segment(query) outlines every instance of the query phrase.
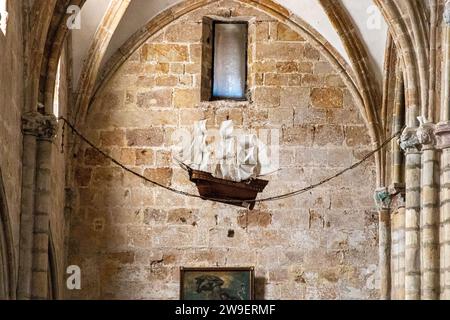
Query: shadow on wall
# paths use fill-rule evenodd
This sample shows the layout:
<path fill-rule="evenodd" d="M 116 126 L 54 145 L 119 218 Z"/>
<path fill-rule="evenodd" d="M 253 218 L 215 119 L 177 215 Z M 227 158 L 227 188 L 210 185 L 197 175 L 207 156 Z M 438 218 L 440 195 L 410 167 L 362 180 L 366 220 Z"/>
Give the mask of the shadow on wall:
<path fill-rule="evenodd" d="M 255 280 L 255 300 L 265 300 L 265 290 L 267 279 L 263 277 L 256 277 Z"/>
<path fill-rule="evenodd" d="M 12 245 L 12 238 L 11 234 L 5 192 L 3 182 L 1 168 L 0 170 L 0 300 L 5 300 L 14 298 L 14 269 L 14 258 Z"/>

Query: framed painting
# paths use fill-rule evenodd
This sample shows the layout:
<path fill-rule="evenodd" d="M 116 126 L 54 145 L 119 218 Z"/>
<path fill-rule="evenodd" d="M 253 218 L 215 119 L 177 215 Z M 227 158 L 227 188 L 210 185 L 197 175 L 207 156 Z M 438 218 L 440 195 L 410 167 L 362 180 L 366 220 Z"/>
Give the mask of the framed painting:
<path fill-rule="evenodd" d="M 254 288 L 255 284 L 253 267 L 247 268 L 180 268 L 180 300 L 254 300 Z"/>

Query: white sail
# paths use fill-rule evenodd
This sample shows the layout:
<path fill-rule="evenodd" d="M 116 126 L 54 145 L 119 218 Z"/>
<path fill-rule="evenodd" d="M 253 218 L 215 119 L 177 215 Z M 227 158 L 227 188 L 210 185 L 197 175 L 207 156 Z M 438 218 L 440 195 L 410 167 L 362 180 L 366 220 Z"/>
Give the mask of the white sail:
<path fill-rule="evenodd" d="M 233 135 L 234 128 L 233 123 L 230 119 L 226 121 L 222 122 L 219 132 L 220 136 L 220 140 L 217 144 L 216 157 L 217 163 L 215 172 L 212 174 L 217 178 L 235 181 L 239 181 L 236 158 L 236 148 L 235 139 Z"/>
<path fill-rule="evenodd" d="M 193 132 L 193 137 L 189 152 L 189 156 L 186 164 L 193 169 L 203 171 L 208 171 L 208 167 L 210 155 L 210 153 L 207 147 L 206 142 L 207 135 L 206 120 L 195 122 Z"/>
<path fill-rule="evenodd" d="M 239 165 L 238 174 L 240 181 L 247 180 L 251 178 L 255 178 L 257 174 L 256 170 L 258 165 L 257 156 L 258 158 L 257 145 L 257 139 L 256 135 L 244 135 L 239 138 L 239 147 L 237 161 Z"/>
<path fill-rule="evenodd" d="M 258 169 L 257 176 L 262 176 L 271 174 L 277 171 L 280 168 L 276 168 L 272 163 L 268 155 L 268 148 L 265 144 L 260 141 L 258 141 Z"/>
<path fill-rule="evenodd" d="M 215 161 L 211 166 L 212 155 L 206 143 L 207 135 L 206 120 L 195 122 L 193 132 L 193 137 L 187 151 L 180 152 L 180 158 L 184 160 L 177 160 L 195 170 L 209 172 L 216 178 L 239 182 L 244 181 L 273 173 L 278 169 L 274 168 L 268 155 L 268 147 L 258 139 L 255 134 L 242 135 L 236 138 L 234 134 L 234 130 L 233 121 L 229 120 L 225 121 L 221 124 L 219 132 L 220 136 L 219 141 L 216 141 Z"/>
<path fill-rule="evenodd" d="M 220 128 L 220 135 L 226 140 L 233 138 L 234 128 L 233 121 L 231 120 L 225 120 L 227 121 L 223 121 Z"/>

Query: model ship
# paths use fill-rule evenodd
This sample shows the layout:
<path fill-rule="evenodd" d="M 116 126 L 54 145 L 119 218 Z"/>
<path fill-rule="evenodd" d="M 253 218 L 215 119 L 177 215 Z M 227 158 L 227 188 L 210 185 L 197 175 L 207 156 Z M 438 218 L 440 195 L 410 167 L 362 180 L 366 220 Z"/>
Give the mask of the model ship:
<path fill-rule="evenodd" d="M 263 192 L 269 181 L 258 179 L 275 171 L 271 166 L 271 162 L 268 157 L 267 146 L 260 141 L 255 134 L 234 135 L 234 126 L 231 120 L 224 121 L 220 126 L 219 135 L 215 150 L 211 150 L 211 147 L 207 145 L 208 133 L 205 120 L 194 123 L 193 136 L 187 149 L 182 152 L 180 163 L 188 170 L 190 179 L 197 187 L 202 199 L 215 201 L 245 207 L 251 210 L 255 208 L 255 200 L 258 194 Z"/>

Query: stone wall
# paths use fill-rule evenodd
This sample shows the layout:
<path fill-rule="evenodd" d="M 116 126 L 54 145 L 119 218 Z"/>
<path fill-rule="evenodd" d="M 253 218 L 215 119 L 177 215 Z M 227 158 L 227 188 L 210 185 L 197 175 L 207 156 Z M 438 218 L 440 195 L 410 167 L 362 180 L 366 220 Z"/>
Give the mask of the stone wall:
<path fill-rule="evenodd" d="M 3 179 L 14 245 L 15 266 L 18 267 L 19 249 L 20 209 L 21 190 L 22 150 L 21 117 L 23 105 L 23 66 L 24 62 L 23 55 L 22 18 L 22 6 L 20 1 L 8 1 L 9 18 L 6 35 L 0 31 L 0 167 Z"/>
<path fill-rule="evenodd" d="M 148 40 L 120 69 L 91 107 L 87 123 L 83 130 L 93 141 L 130 168 L 161 183 L 190 192 L 197 192 L 185 173 L 172 160 L 172 133 L 179 128 L 189 129 L 195 120 L 207 118 L 209 128 L 216 128 L 228 116 L 238 128 L 255 131 L 266 127 L 280 132 L 280 154 L 281 172 L 271 177 L 265 197 L 298 189 L 332 175 L 360 158 L 370 150 L 370 141 L 362 120 L 348 90 L 331 64 L 300 35 L 284 24 L 256 9 L 227 1 L 195 11 L 176 21 Z M 178 196 L 150 185 L 118 168 L 86 145 L 82 145 L 73 162 L 77 190 L 76 209 L 72 216 L 68 263 L 81 266 L 82 272 L 82 290 L 70 292 L 72 298 L 178 299 L 179 267 L 220 266 L 256 266 L 257 297 L 269 299 L 321 299 L 376 298 L 377 222 L 372 196 L 375 185 L 375 167 L 371 162 L 307 194 L 282 201 L 258 205 L 254 211 Z M 222 15 L 230 12 L 235 16 L 255 17 L 250 27 L 249 72 L 250 102 L 200 102 L 202 20 L 205 15 Z"/>

